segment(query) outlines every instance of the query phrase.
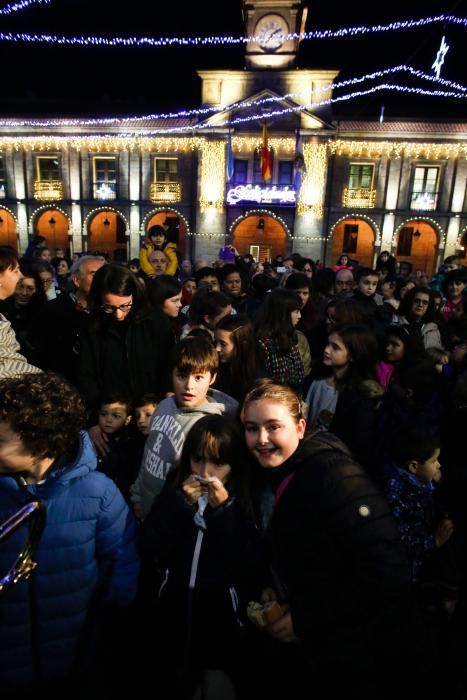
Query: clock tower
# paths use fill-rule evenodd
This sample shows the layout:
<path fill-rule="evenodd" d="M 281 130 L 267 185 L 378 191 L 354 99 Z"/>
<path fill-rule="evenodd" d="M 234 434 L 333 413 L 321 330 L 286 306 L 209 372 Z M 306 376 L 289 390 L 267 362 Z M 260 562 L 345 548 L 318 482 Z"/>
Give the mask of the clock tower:
<path fill-rule="evenodd" d="M 294 67 L 300 40 L 296 38 L 286 38 L 290 34 L 298 34 L 304 32 L 307 14 L 304 0 L 243 0 L 243 14 L 246 36 L 255 37 L 256 41 L 251 41 L 246 44 L 246 69 L 289 69 Z"/>

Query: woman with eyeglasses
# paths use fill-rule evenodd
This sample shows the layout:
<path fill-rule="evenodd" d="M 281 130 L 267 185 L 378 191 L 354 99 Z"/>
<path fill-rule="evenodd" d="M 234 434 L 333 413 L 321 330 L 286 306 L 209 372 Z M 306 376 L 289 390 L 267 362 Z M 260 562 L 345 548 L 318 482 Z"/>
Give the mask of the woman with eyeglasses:
<path fill-rule="evenodd" d="M 436 322 L 436 317 L 433 292 L 429 288 L 423 287 L 415 287 L 409 290 L 402 300 L 398 310 L 398 315 L 394 317 L 392 323 L 399 324 L 407 324 L 414 330 L 420 333 L 425 349 L 443 347 L 439 328 Z"/>
<path fill-rule="evenodd" d="M 81 342 L 80 371 L 79 383 L 90 413 L 91 423 L 90 435 L 100 454 L 106 454 L 107 448 L 105 436 L 96 424 L 96 413 L 100 402 L 105 395 L 118 393 L 134 400 L 144 393 L 151 392 L 162 398 L 169 387 L 169 377 L 167 361 L 174 343 L 174 336 L 167 317 L 162 314 L 156 316 L 148 303 L 145 289 L 129 269 L 117 264 L 108 264 L 99 269 L 94 276 L 89 296 L 90 320 Z"/>

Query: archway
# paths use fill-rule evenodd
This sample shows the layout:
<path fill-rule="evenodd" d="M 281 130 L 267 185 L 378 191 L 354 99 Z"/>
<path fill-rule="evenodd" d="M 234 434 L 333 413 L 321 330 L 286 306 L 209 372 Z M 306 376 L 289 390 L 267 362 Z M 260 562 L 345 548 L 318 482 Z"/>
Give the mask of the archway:
<path fill-rule="evenodd" d="M 437 261 L 437 254 L 439 242 L 439 235 L 432 225 L 425 221 L 421 220 L 409 220 L 403 224 L 395 236 L 394 245 L 394 254 L 400 263 L 407 263 L 407 268 L 412 271 L 420 270 L 424 272 L 430 277 L 434 274 Z"/>
<path fill-rule="evenodd" d="M 40 212 L 35 219 L 33 227 L 34 233 L 44 236 L 46 239 L 48 247 L 52 249 L 53 255 L 56 248 L 61 248 L 69 254 L 69 242 L 68 238 L 69 222 L 65 215 L 59 210 L 50 208 Z"/>
<path fill-rule="evenodd" d="M 104 255 L 109 261 L 122 262 L 126 262 L 128 257 L 128 243 L 126 233 L 126 226 L 122 217 L 116 212 L 112 210 L 101 210 L 95 214 L 89 223 L 89 243 L 88 248 L 91 253 Z"/>
<path fill-rule="evenodd" d="M 279 255 L 284 256 L 286 253 L 287 234 L 282 224 L 275 218 L 260 211 L 247 216 L 238 223 L 233 233 L 233 244 L 237 249 L 240 255 L 244 255 L 251 252 L 256 259 L 262 261 L 269 261 Z"/>
<path fill-rule="evenodd" d="M 10 212 L 4 209 L 0 209 L 0 245 L 7 245 L 17 249 L 16 221 Z"/>
<path fill-rule="evenodd" d="M 181 257 L 185 257 L 186 253 L 186 239 L 187 229 L 185 221 L 182 217 L 177 215 L 177 212 L 168 210 L 166 211 L 159 211 L 152 216 L 147 223 L 145 230 L 154 225 L 160 225 L 166 228 L 168 242 L 172 242 L 176 244 Z"/>
<path fill-rule="evenodd" d="M 332 244 L 328 249 L 326 257 L 326 265 L 332 267 L 343 253 L 348 255 L 349 259 L 356 262 L 360 265 L 366 267 L 372 267 L 374 258 L 375 232 L 368 222 L 362 219 L 353 217 L 339 222 L 335 227 L 332 236 Z"/>

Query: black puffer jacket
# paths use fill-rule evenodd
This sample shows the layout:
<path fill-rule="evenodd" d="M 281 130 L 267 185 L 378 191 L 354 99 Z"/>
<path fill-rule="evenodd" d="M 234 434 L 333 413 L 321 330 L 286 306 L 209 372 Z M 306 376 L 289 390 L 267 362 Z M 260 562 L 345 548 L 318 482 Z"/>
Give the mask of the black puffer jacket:
<path fill-rule="evenodd" d="M 402 653 L 412 618 L 410 583 L 410 571 L 397 527 L 382 493 L 361 467 L 353 461 L 345 445 L 331 433 L 319 433 L 305 441 L 297 451 L 279 470 L 290 479 L 278 499 L 270 524 L 269 534 L 273 561 L 280 579 L 286 587 L 295 632 L 302 642 L 307 657 L 315 667 L 351 667 L 354 673 L 374 671 L 380 660 L 387 669 L 394 652 Z"/>

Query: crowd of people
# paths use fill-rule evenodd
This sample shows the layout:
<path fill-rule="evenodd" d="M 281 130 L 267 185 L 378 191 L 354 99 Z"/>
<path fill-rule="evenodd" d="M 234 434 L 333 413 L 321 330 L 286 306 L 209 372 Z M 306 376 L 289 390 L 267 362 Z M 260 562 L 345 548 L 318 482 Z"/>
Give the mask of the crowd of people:
<path fill-rule="evenodd" d="M 42 690 L 51 698 L 126 695 L 152 687 L 157 698 L 240 700 L 251 697 L 360 697 L 366 692 L 377 698 L 428 696 L 462 698 L 467 693 L 466 544 L 465 492 L 467 472 L 463 439 L 467 414 L 467 275 L 461 259 L 450 255 L 431 280 L 423 271 L 401 277 L 395 257 L 382 251 L 373 268 L 360 266 L 343 254 L 331 269 L 297 254 L 262 263 L 225 245 L 216 260 L 181 261 L 163 226 L 152 226 L 138 258 L 123 266 L 89 252 L 69 261 L 63 249 L 53 252 L 36 236 L 20 261 L 12 248 L 0 246 L 0 524 L 33 499 L 45 504 L 46 522 L 32 556 L 37 565 L 29 575 L 0 588 L 0 686 L 5 697 L 29 697 Z M 0 547 L 0 578 L 10 569 L 27 536 L 28 522 L 22 522 Z"/>

